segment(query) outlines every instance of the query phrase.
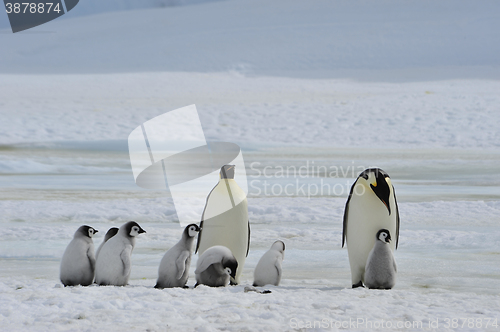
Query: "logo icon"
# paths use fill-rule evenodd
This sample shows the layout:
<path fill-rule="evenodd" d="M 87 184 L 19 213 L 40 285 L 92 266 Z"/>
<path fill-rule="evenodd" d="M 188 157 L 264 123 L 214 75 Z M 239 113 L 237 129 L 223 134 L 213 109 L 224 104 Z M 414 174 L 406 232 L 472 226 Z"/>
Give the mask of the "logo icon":
<path fill-rule="evenodd" d="M 48 22 L 61 16 L 73 9 L 78 4 L 79 0 L 4 0 L 5 7 L 13 33 L 29 29 Z"/>
<path fill-rule="evenodd" d="M 235 172 L 234 176 L 246 196 L 248 192 L 248 187 L 244 161 L 241 149 L 237 144 L 226 142 L 207 142 L 201 124 L 195 104 L 168 112 L 147 121 L 132 131 L 128 138 L 129 154 L 134 178 L 137 185 L 145 189 L 169 190 L 172 197 L 180 224 L 185 226 L 191 223 L 197 223 L 201 220 L 207 197 L 218 181 L 221 167 L 228 164 L 234 165 Z M 227 209 L 218 209 L 217 213 L 222 214 L 232 207 L 228 205 Z"/>

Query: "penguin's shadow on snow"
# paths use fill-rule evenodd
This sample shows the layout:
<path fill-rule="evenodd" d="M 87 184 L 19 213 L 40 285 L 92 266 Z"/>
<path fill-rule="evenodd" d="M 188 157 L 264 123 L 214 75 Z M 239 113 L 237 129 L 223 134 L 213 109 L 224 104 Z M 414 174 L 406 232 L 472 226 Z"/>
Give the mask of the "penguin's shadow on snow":
<path fill-rule="evenodd" d="M 276 290 L 280 289 L 291 290 L 311 290 L 330 291 L 339 291 L 347 288 L 345 287 L 318 287 L 296 286 L 280 286 L 276 288 L 275 287 Z M 275 290 L 274 289 L 270 289 L 273 290 Z"/>

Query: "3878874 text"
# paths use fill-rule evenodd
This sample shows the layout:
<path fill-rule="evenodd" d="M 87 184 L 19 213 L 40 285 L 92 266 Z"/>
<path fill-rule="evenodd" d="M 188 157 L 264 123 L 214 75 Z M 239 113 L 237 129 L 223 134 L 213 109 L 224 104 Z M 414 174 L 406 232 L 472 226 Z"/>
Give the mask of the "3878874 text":
<path fill-rule="evenodd" d="M 488 328 L 498 328 L 497 318 L 445 318 L 437 319 L 433 320 L 429 320 L 429 328 L 449 328 L 453 329 L 458 328 L 473 328 L 477 329 Z"/>
<path fill-rule="evenodd" d="M 6 11 L 8 15 L 12 13 L 17 14 L 26 14 L 30 13 L 33 14 L 38 13 L 40 14 L 54 12 L 60 13 L 62 10 L 59 3 L 53 4 L 55 3 L 40 3 L 18 2 L 12 3 L 5 3 Z"/>

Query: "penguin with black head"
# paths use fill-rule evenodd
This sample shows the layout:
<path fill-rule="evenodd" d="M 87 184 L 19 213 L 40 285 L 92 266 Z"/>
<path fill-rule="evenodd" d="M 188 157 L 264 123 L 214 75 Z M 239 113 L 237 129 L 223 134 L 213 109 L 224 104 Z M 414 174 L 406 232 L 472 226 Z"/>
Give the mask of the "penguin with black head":
<path fill-rule="evenodd" d="M 196 250 L 200 256 L 209 248 L 213 246 L 224 246 L 230 249 L 238 263 L 238 267 L 234 280 L 231 280 L 231 284 L 238 284 L 245 262 L 249 250 L 250 238 L 250 226 L 248 216 L 248 206 L 246 194 L 239 186 L 234 178 L 235 172 L 235 165 L 226 165 L 221 168 L 219 181 L 216 186 L 212 189 L 208 196 L 200 225 L 200 230 Z"/>
<path fill-rule="evenodd" d="M 389 244 L 390 251 L 394 251 L 398 245 L 400 221 L 398 207 L 394 188 L 388 174 L 379 168 L 371 168 L 363 171 L 358 177 L 351 188 L 345 208 L 343 220 L 343 228 L 342 247 L 347 244 L 348 253 L 351 271 L 352 287 L 363 287 L 365 268 L 368 256 L 375 244 L 377 232 L 381 229 L 387 229 L 390 234 L 394 234 L 395 240 Z"/>

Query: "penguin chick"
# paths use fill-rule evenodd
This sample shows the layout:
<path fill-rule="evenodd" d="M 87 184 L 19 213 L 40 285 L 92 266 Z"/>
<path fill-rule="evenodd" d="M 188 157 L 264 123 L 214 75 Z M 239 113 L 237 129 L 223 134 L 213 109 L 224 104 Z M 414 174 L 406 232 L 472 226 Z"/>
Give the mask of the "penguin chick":
<path fill-rule="evenodd" d="M 281 280 L 282 274 L 282 262 L 284 258 L 285 244 L 279 240 L 274 242 L 270 249 L 262 256 L 257 265 L 254 271 L 254 281 L 253 286 L 264 286 L 270 284 L 278 286 Z"/>
<path fill-rule="evenodd" d="M 104 239 L 100 246 L 98 248 L 95 254 L 95 257 L 97 261 L 97 259 L 99 254 L 104 244 L 105 243 L 111 238 L 117 234 L 119 229 L 117 227 L 113 227 L 109 229 L 105 235 Z"/>
<path fill-rule="evenodd" d="M 382 229 L 377 232 L 375 245 L 369 254 L 365 270 L 364 282 L 367 287 L 371 289 L 390 289 L 394 287 L 396 280 L 397 266 L 391 249 L 390 248 L 389 244 L 391 240 L 391 236 L 389 231 L 385 229 Z"/>
<path fill-rule="evenodd" d="M 95 265 L 94 246 L 92 236 L 99 231 L 87 225 L 83 225 L 76 231 L 72 240 L 67 247 L 63 255 L 60 268 L 60 280 L 64 286 L 73 286 L 77 285 L 88 286 L 93 282 L 94 276 Z"/>
<path fill-rule="evenodd" d="M 117 234 L 104 243 L 96 262 L 96 275 L 95 279 L 97 284 L 102 285 L 108 285 L 123 286 L 127 285 L 130 276 L 131 268 L 131 254 L 135 245 L 135 237 L 140 234 L 145 232 L 136 222 L 130 221 L 121 226 Z"/>
<path fill-rule="evenodd" d="M 238 263 L 231 250 L 223 246 L 212 246 L 203 252 L 203 253 L 198 260 L 195 272 L 197 283 L 195 287 L 201 284 L 213 287 L 227 286 L 231 279 L 235 278 Z"/>
<path fill-rule="evenodd" d="M 161 261 L 158 271 L 158 279 L 155 288 L 185 287 L 186 283 L 187 283 L 193 247 L 194 238 L 200 230 L 197 224 L 189 224 L 184 230 L 180 241 L 166 252 Z"/>

